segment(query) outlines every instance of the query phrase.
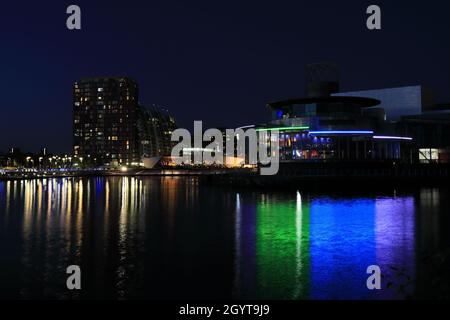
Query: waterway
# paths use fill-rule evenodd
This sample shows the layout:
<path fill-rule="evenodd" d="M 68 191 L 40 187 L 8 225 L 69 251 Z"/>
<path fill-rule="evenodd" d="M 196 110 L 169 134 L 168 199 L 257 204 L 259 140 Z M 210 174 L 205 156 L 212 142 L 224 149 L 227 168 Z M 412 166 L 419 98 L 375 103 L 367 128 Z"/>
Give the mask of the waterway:
<path fill-rule="evenodd" d="M 450 192 L 447 188 L 417 187 L 357 192 L 357 188 L 324 193 L 295 190 L 238 190 L 202 184 L 197 177 L 113 177 L 70 178 L 0 181 L 0 299 L 288 299 L 410 299 L 426 297 L 440 297 L 448 293 L 449 283 L 445 271 L 450 245 Z M 82 290 L 71 291 L 66 288 L 66 267 L 77 264 L 81 268 Z M 367 289 L 367 268 L 372 265 L 380 266 L 382 290 Z"/>

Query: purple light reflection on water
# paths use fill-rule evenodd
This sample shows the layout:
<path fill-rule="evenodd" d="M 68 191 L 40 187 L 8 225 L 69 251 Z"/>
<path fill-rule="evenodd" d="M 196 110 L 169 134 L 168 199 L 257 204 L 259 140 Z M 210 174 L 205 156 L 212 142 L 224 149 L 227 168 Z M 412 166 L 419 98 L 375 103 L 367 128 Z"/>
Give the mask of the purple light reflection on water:
<path fill-rule="evenodd" d="M 375 200 L 376 217 L 375 221 L 376 253 L 377 264 L 379 265 L 384 276 L 382 281 L 383 293 L 383 298 L 403 298 L 406 294 L 411 293 L 414 289 L 412 280 L 415 278 L 415 206 L 413 197 L 404 197 L 400 198 L 379 198 Z"/>

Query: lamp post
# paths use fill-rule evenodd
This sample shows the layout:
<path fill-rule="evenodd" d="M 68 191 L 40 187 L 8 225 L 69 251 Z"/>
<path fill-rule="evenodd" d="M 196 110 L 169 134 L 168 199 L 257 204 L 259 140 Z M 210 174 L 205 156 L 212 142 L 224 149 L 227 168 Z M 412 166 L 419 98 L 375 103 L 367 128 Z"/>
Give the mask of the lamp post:
<path fill-rule="evenodd" d="M 30 165 L 31 162 L 31 167 L 34 167 L 34 161 L 31 156 L 27 156 L 29 157 L 26 157 L 26 166 L 29 167 Z"/>

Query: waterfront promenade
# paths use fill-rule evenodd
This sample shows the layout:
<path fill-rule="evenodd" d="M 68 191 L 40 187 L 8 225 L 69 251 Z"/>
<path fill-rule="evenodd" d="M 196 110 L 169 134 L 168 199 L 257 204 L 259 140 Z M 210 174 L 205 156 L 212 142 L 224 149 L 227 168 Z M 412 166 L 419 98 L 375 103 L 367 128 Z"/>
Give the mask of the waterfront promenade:
<path fill-rule="evenodd" d="M 303 163 L 295 162 L 281 162 L 278 175 L 270 176 L 261 176 L 258 169 L 247 169 L 241 168 L 235 169 L 213 168 L 172 168 L 152 169 L 132 168 L 112 170 L 108 169 L 78 169 L 28 170 L 0 171 L 0 180 L 13 180 L 72 177 L 119 176 L 132 176 L 136 177 L 157 176 L 196 176 L 208 183 L 216 184 L 254 187 L 263 186 L 283 186 L 287 185 L 337 183 L 341 184 L 360 183 L 392 183 L 392 182 L 417 184 L 436 183 L 447 183 L 450 177 L 450 164 L 410 164 L 390 162 L 307 162 Z"/>

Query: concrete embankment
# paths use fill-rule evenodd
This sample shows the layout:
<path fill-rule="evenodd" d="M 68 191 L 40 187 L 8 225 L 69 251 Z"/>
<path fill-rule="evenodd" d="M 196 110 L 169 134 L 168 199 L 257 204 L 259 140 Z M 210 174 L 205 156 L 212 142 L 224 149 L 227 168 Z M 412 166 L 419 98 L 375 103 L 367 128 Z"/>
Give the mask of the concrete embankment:
<path fill-rule="evenodd" d="M 263 176 L 254 173 L 248 174 L 240 174 L 231 172 L 223 175 L 206 176 L 201 179 L 206 183 L 217 185 L 254 188 L 264 187 L 289 188 L 301 188 L 330 187 L 335 189 L 337 187 L 351 187 L 355 188 L 368 187 L 380 187 L 400 185 L 444 185 L 449 184 L 450 178 L 450 164 L 405 164 L 383 163 L 284 163 L 280 165 L 279 174 L 272 176 Z"/>

